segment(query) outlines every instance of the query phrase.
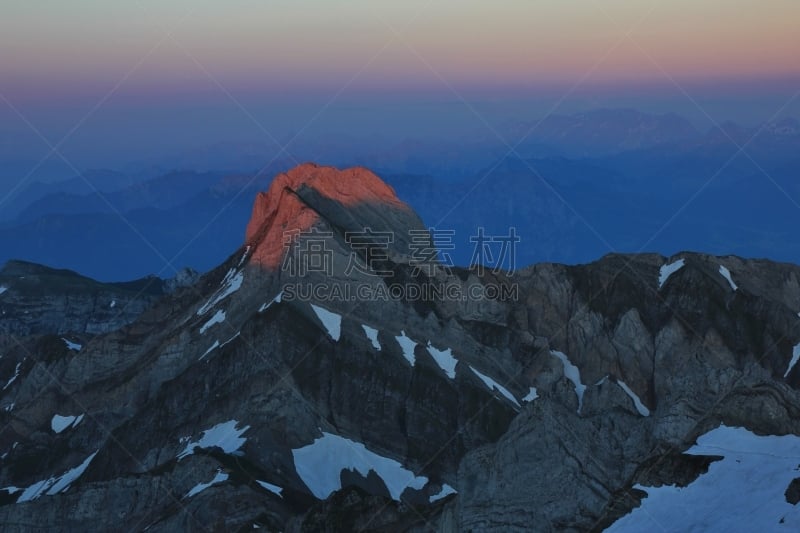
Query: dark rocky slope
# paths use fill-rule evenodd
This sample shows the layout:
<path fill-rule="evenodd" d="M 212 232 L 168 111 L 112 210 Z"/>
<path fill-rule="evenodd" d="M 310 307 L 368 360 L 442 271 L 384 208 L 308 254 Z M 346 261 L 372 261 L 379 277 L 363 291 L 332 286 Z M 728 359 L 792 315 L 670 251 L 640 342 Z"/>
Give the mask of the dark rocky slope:
<path fill-rule="evenodd" d="M 574 267 L 544 263 L 509 274 L 438 268 L 430 257 L 421 263 L 408 249 L 408 229 L 424 229 L 421 222 L 378 178 L 362 168 L 346 172 L 306 164 L 276 179 L 270 191 L 257 201 L 243 248 L 196 284 L 166 295 L 131 323 L 93 338 L 76 351 L 46 335 L 18 338 L 2 357 L 0 419 L 0 521 L 6 530 L 248 530 L 256 526 L 275 531 L 600 531 L 641 503 L 645 487 L 692 483 L 720 458 L 682 455 L 700 436 L 720 425 L 741 426 L 765 435 L 800 435 L 800 371 L 791 365 L 794 347 L 800 343 L 800 268 L 790 265 L 686 253 L 667 259 L 656 255 L 608 256 L 592 264 Z M 517 290 L 513 299 L 455 298 L 428 301 L 291 299 L 303 286 L 365 288 L 375 293 L 393 283 L 455 286 L 462 295 L 486 286 Z M 282 270 L 285 230 L 312 229 L 325 233 L 331 273 Z M 367 228 L 399 235 L 389 246 L 355 246 L 346 233 Z M 393 272 L 389 278 L 348 268 L 353 253 L 376 259 L 371 266 Z M 680 259 L 683 265 L 660 284 L 661 268 Z M 312 237 L 300 235 L 301 250 Z"/>

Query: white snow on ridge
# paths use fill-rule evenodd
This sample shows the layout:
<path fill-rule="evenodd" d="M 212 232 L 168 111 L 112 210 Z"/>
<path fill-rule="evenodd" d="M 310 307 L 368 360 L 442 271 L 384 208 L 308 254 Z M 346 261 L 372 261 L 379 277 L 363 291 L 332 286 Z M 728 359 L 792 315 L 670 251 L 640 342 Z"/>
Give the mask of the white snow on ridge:
<path fill-rule="evenodd" d="M 13 450 L 17 447 L 18 443 L 19 442 L 14 442 L 10 449 L 0 455 L 0 460 L 4 460 L 12 450 Z M 15 493 L 14 492 L 22 490 L 21 488 L 10 486 L 12 487 L 0 488 L 0 490 L 8 490 L 10 495 L 11 494 Z M 17 489 L 15 490 L 10 490 L 12 489 Z"/>
<path fill-rule="evenodd" d="M 20 368 L 22 363 L 21 362 L 16 365 L 14 374 L 7 382 L 4 386 L 2 390 L 6 390 L 17 378 L 19 376 Z"/>
<path fill-rule="evenodd" d="M 730 286 L 733 291 L 737 291 L 738 287 L 732 279 L 730 271 L 724 266 L 720 265 L 719 269 L 719 273 L 726 279 Z"/>
<path fill-rule="evenodd" d="M 232 453 L 240 449 L 247 439 L 240 436 L 250 428 L 248 425 L 238 429 L 239 422 L 235 420 L 231 420 L 226 422 L 220 423 L 203 432 L 203 436 L 198 441 L 190 441 L 186 446 L 184 450 L 177 455 L 178 460 L 194 453 L 195 448 L 200 448 L 219 447 L 226 453 Z"/>
<path fill-rule="evenodd" d="M 76 416 L 64 416 L 55 414 L 51 420 L 51 428 L 54 433 L 58 434 L 70 427 L 74 427 L 78 425 L 82 420 L 84 416 L 83 414 Z"/>
<path fill-rule="evenodd" d="M 578 413 L 580 413 L 583 397 L 586 387 L 581 381 L 580 372 L 577 366 L 575 366 L 563 352 L 551 350 L 551 354 L 558 358 L 562 362 L 564 375 L 568 379 L 573 383 L 578 400 Z"/>
<path fill-rule="evenodd" d="M 407 337 L 405 333 L 402 329 L 401 335 L 395 337 L 402 350 L 404 356 L 412 367 L 415 365 L 415 358 L 414 351 L 417 343 L 408 337 Z"/>
<path fill-rule="evenodd" d="M 342 316 L 317 305 L 310 304 L 319 319 L 323 324 L 328 333 L 334 341 L 338 341 L 340 339 L 341 331 L 341 324 Z"/>
<path fill-rule="evenodd" d="M 521 406 L 515 397 L 508 390 L 493 379 L 487 375 L 483 374 L 470 365 L 470 369 L 479 377 L 490 390 L 495 390 L 519 408 Z"/>
<path fill-rule="evenodd" d="M 323 500 L 336 490 L 341 489 L 341 472 L 346 469 L 355 470 L 366 477 L 371 469 L 382 479 L 393 499 L 399 501 L 401 495 L 407 487 L 419 490 L 427 484 L 428 480 L 425 476 L 416 476 L 397 461 L 377 454 L 369 450 L 362 444 L 334 434 L 323 432 L 323 436 L 306 446 L 292 450 L 297 473 L 315 497 Z"/>
<path fill-rule="evenodd" d="M 538 398 L 538 392 L 536 388 L 534 387 L 530 387 L 529 393 L 524 397 L 522 399 L 523 402 L 531 402 Z"/>
<path fill-rule="evenodd" d="M 82 345 L 77 343 L 74 343 L 65 338 L 62 338 L 62 340 L 66 345 L 69 350 L 78 351 L 82 350 Z"/>
<path fill-rule="evenodd" d="M 204 334 L 205 332 L 215 324 L 223 322 L 226 318 L 226 314 L 224 310 L 218 310 L 200 329 L 200 334 Z"/>
<path fill-rule="evenodd" d="M 427 349 L 440 368 L 452 379 L 454 379 L 456 374 L 455 369 L 458 361 L 453 357 L 451 349 L 449 348 L 443 351 L 437 349 L 428 341 Z"/>
<path fill-rule="evenodd" d="M 617 383 L 624 392 L 630 397 L 634 404 L 637 410 L 641 415 L 646 417 L 650 415 L 649 409 L 642 403 L 640 398 L 631 390 L 629 386 L 622 381 L 617 379 Z"/>
<path fill-rule="evenodd" d="M 635 486 L 649 493 L 640 506 L 610 526 L 606 531 L 616 533 L 662 530 L 666 524 L 669 531 L 697 531 L 726 533 L 730 531 L 800 531 L 800 507 L 787 503 L 784 493 L 790 482 L 797 477 L 797 466 L 800 461 L 800 437 L 792 435 L 782 436 L 758 436 L 743 428 L 721 426 L 700 437 L 697 444 L 685 453 L 692 455 L 721 455 L 725 458 L 711 464 L 708 471 L 684 488 L 672 486 L 651 487 Z"/>
<path fill-rule="evenodd" d="M 266 303 L 262 304 L 258 311 L 260 313 L 264 312 L 265 311 L 274 303 L 280 303 L 282 299 L 283 293 L 281 290 L 273 299 Z"/>
<path fill-rule="evenodd" d="M 236 272 L 235 269 L 231 269 L 226 275 L 221 284 L 222 286 L 208 302 L 198 309 L 197 314 L 199 316 L 206 313 L 218 303 L 238 290 L 241 286 L 243 282 L 244 276 L 243 272 Z"/>
<path fill-rule="evenodd" d="M 783 377 L 786 378 L 800 359 L 800 344 L 793 346 L 793 353 L 787 369 Z"/>
<path fill-rule="evenodd" d="M 672 263 L 661 266 L 659 274 L 659 284 L 658 288 L 661 289 L 666 282 L 670 276 L 682 268 L 685 264 L 684 259 L 679 259 Z"/>
<path fill-rule="evenodd" d="M 0 295 L 7 291 L 9 289 L 5 286 L 0 286 Z"/>
<path fill-rule="evenodd" d="M 54 495 L 68 489 L 70 485 L 82 475 L 98 452 L 96 451 L 86 458 L 84 462 L 72 469 L 64 473 L 50 488 L 47 492 L 47 495 Z"/>
<path fill-rule="evenodd" d="M 256 480 L 256 483 L 266 490 L 270 491 L 282 498 L 282 494 L 283 488 L 261 480 Z"/>
<path fill-rule="evenodd" d="M 367 337 L 371 342 L 373 347 L 378 351 L 382 350 L 378 337 L 378 330 L 377 330 L 366 325 L 362 324 L 362 327 Z"/>
<path fill-rule="evenodd" d="M 216 349 L 220 347 L 220 344 L 218 340 L 215 340 L 213 344 L 200 356 L 199 360 L 203 360 L 206 356 Z"/>
<path fill-rule="evenodd" d="M 221 348 L 225 346 L 233 341 L 240 336 L 241 332 L 239 331 L 230 338 L 221 344 L 220 345 L 219 347 Z"/>
<path fill-rule="evenodd" d="M 54 495 L 67 490 L 72 483 L 80 477 L 89 465 L 97 453 L 97 451 L 89 456 L 79 465 L 63 473 L 61 476 L 49 478 L 45 480 L 37 482 L 24 489 L 22 493 L 16 501 L 20 503 L 34 500 L 45 494 L 48 495 Z M 8 490 L 10 494 L 22 489 L 16 487 L 8 487 L 0 490 Z"/>
<path fill-rule="evenodd" d="M 241 267 L 247 258 L 250 251 L 251 247 L 252 246 L 248 245 L 245 250 L 237 266 L 237 267 Z"/>
<path fill-rule="evenodd" d="M 430 496 L 429 503 L 432 503 L 441 499 L 442 499 L 451 494 L 456 494 L 457 492 L 453 487 L 447 484 L 443 484 L 441 491 L 438 493 Z"/>
<path fill-rule="evenodd" d="M 197 360 L 202 360 L 206 358 L 210 353 L 217 349 L 221 348 L 225 346 L 239 337 L 241 332 L 238 332 L 231 337 L 231 338 L 221 344 L 217 338 L 214 342 Z"/>
<path fill-rule="evenodd" d="M 109 305 L 110 308 L 114 308 L 116 305 L 116 300 L 112 300 L 110 304 Z"/>
<path fill-rule="evenodd" d="M 224 286 L 230 282 L 235 276 L 237 272 L 236 268 L 231 268 L 226 274 L 223 279 L 220 283 L 220 286 Z"/>
<path fill-rule="evenodd" d="M 206 483 L 200 483 L 188 491 L 184 498 L 189 498 L 198 494 L 208 488 L 216 484 L 221 483 L 227 480 L 229 476 L 225 473 L 220 470 L 218 470 L 214 478 L 210 481 Z"/>

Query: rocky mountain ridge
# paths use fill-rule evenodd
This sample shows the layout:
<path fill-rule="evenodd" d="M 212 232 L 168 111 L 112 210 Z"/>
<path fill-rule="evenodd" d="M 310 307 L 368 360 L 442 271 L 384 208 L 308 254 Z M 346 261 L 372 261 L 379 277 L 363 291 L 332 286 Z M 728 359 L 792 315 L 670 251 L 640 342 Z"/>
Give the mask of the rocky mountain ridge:
<path fill-rule="evenodd" d="M 275 531 L 597 531 L 633 520 L 656 499 L 658 488 L 678 484 L 694 489 L 726 462 L 731 450 L 685 455 L 693 444 L 724 428 L 745 428 L 759 435 L 800 436 L 800 375 L 796 365 L 800 342 L 800 266 L 684 252 L 668 259 L 654 254 L 607 256 L 589 265 L 538 264 L 515 272 L 449 268 L 409 251 L 408 230 L 425 230 L 419 218 L 370 172 L 303 165 L 276 179 L 270 191 L 257 199 L 242 248 L 196 283 L 163 296 L 131 323 L 89 338 L 80 346 L 47 334 L 16 334 L 0 360 L 2 432 L 0 436 L 0 520 L 9 531 L 45 530 L 249 530 L 257 526 Z M 431 299 L 299 297 L 302 285 L 335 287 L 378 296 L 387 287 L 454 287 L 453 294 L 481 296 Z M 284 269 L 284 254 L 313 242 L 322 233 L 330 269 Z M 759 527 L 791 530 L 800 523 L 800 513 L 790 502 L 771 499 L 778 513 L 751 517 Z M 356 245 L 347 235 L 366 229 L 400 236 L 388 244 L 376 238 Z M 773 488 L 783 494 L 791 472 L 784 467 Z M 486 288 L 512 289 L 508 299 L 486 297 Z M 299 230 L 286 248 L 285 233 Z"/>
<path fill-rule="evenodd" d="M 166 294 L 173 292 L 181 287 L 195 283 L 200 275 L 190 269 L 182 269 L 171 279 L 163 279 L 153 276 L 127 282 L 113 283 L 101 283 L 66 269 L 55 269 L 19 260 L 12 260 L 5 264 L 0 273 L 0 336 L 10 334 L 21 336 L 50 333 L 55 334 L 69 333 L 95 335 L 114 331 L 131 322 Z"/>

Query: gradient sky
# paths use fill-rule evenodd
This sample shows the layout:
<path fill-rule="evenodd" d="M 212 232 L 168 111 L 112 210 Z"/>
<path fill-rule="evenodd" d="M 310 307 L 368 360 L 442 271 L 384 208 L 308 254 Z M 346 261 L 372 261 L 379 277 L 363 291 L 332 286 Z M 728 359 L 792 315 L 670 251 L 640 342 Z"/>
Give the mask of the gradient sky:
<path fill-rule="evenodd" d="M 793 75 L 800 73 L 800 2 L 793 0 L 677 0 L 654 2 L 634 0 L 498 0 L 491 2 L 467 0 L 413 0 L 402 2 L 295 0 L 205 0 L 108 2 L 104 0 L 17 0 L 4 4 L 0 32 L 0 73 L 6 89 L 27 90 L 58 84 L 66 89 L 87 89 L 116 81 L 150 53 L 130 82 L 141 91 L 165 92 L 188 85 L 197 68 L 188 55 L 234 87 L 255 89 L 314 88 L 340 85 L 369 63 L 359 80 L 360 86 L 422 88 L 436 84 L 434 70 L 453 84 L 510 86 L 579 79 L 600 61 L 592 78 L 596 81 L 659 79 L 667 72 L 678 79 Z M 176 43 L 170 37 L 154 50 L 167 31 L 171 31 Z"/>
<path fill-rule="evenodd" d="M 413 117 L 433 117 L 430 105 L 438 106 L 453 128 L 481 127 L 459 101 L 466 97 L 489 116 L 533 118 L 556 107 L 562 112 L 599 105 L 620 105 L 700 115 L 682 92 L 686 90 L 718 119 L 766 120 L 796 89 L 800 74 L 800 3 L 796 0 L 675 0 L 654 2 L 635 0 L 411 0 L 400 2 L 301 0 L 134 0 L 126 3 L 103 0 L 7 0 L 0 16 L 0 94 L 54 142 L 90 112 L 91 117 L 64 147 L 84 165 L 105 164 L 171 150 L 190 145 L 262 135 L 229 95 L 265 124 L 285 134 L 298 129 L 335 96 L 323 119 L 363 115 L 376 123 L 395 120 L 398 131 Z M 40 142 L 23 121 L 0 102 L 0 153 L 21 153 Z M 454 104 L 462 115 L 447 114 Z M 578 83 L 568 100 L 561 97 Z"/>

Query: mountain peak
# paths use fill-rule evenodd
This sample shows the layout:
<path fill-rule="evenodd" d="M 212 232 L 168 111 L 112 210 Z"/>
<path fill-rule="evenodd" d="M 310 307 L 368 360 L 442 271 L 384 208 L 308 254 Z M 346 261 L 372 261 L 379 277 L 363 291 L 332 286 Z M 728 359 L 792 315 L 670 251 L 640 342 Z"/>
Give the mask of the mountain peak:
<path fill-rule="evenodd" d="M 393 189 L 367 168 L 361 167 L 353 167 L 341 170 L 331 166 L 324 166 L 309 162 L 300 165 L 284 173 L 278 175 L 270 188 L 270 192 L 277 186 L 282 188 L 287 187 L 296 191 L 303 187 L 309 187 L 326 197 L 349 207 L 361 203 L 386 203 L 406 207 L 397 197 Z"/>
<path fill-rule="evenodd" d="M 367 168 L 355 167 L 341 170 L 330 166 L 323 166 L 312 163 L 304 163 L 275 177 L 267 192 L 258 193 L 246 232 L 245 243 L 252 248 L 251 261 L 272 269 L 279 267 L 285 248 L 285 236 L 290 232 L 302 232 L 311 229 L 322 218 L 332 218 L 341 219 L 342 210 L 349 211 L 367 209 L 372 215 L 360 213 L 358 217 L 348 216 L 349 219 L 362 219 L 365 228 L 375 222 L 385 226 L 386 220 L 374 221 L 374 215 L 382 211 L 411 213 L 411 209 L 398 199 L 393 189 Z"/>

